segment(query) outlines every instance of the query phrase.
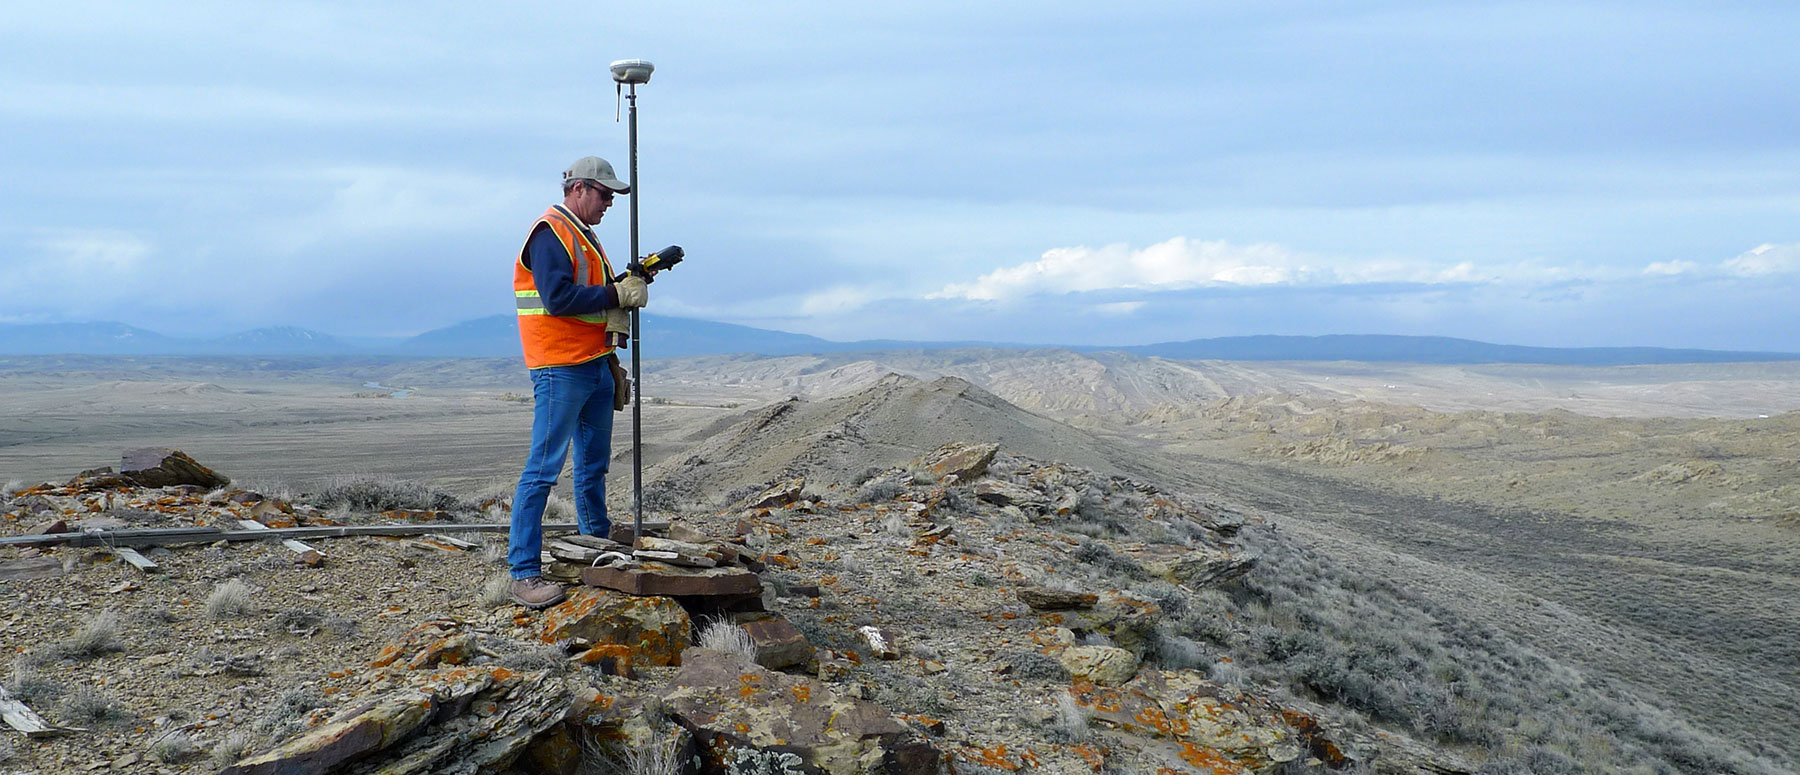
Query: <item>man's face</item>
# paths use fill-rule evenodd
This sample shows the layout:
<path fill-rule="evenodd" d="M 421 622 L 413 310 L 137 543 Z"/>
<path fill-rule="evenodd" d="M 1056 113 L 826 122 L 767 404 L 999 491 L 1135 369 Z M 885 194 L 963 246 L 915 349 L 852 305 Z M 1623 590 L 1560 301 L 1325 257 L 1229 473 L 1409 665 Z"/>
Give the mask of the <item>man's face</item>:
<path fill-rule="evenodd" d="M 584 182 L 576 187 L 574 202 L 570 206 L 571 211 L 589 225 L 595 225 L 599 223 L 607 209 L 611 206 L 615 193 L 596 183 Z"/>

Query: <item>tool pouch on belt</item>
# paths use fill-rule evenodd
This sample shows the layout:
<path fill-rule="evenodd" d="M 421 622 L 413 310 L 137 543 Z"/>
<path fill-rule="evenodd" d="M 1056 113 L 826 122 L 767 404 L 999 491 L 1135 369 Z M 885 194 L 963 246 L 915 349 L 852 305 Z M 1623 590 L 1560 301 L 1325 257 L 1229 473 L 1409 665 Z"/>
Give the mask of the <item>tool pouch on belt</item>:
<path fill-rule="evenodd" d="M 622 348 L 626 346 L 630 336 L 631 326 L 631 315 L 627 310 L 620 308 L 610 308 L 603 311 L 609 345 L 618 348 Z"/>
<path fill-rule="evenodd" d="M 616 354 L 610 354 L 604 358 L 615 382 L 614 411 L 623 411 L 629 404 L 631 396 L 631 381 L 627 370 L 623 368 Z"/>

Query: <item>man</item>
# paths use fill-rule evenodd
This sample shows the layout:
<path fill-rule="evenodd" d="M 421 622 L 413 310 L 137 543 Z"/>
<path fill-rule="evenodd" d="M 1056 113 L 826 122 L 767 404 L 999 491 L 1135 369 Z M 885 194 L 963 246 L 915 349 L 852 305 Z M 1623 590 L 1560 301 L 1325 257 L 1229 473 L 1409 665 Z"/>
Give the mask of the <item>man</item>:
<path fill-rule="evenodd" d="M 629 186 L 618 180 L 611 165 L 596 156 L 577 160 L 563 175 L 563 203 L 551 207 L 536 221 L 514 267 L 514 284 L 523 355 L 533 380 L 534 414 L 530 452 L 514 494 L 508 557 L 513 601 L 536 610 L 564 600 L 562 586 L 541 578 L 542 518 L 547 498 L 561 470 L 572 439 L 574 448 L 573 482 L 578 526 L 582 534 L 605 536 L 611 531 L 604 498 L 604 477 L 608 468 L 616 391 L 629 388 L 615 383 L 613 350 L 628 338 L 629 310 L 647 304 L 647 281 L 634 275 L 614 282 L 613 270 L 590 227 L 599 223 L 615 196 L 631 193 Z"/>

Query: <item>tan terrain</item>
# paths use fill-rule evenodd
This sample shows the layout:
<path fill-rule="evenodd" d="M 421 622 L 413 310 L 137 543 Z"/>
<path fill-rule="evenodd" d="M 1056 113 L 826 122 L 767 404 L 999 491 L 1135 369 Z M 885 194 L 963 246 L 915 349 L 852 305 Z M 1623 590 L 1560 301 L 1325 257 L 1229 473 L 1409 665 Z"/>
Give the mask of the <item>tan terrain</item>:
<path fill-rule="evenodd" d="M 1279 528 L 1270 556 L 1289 556 L 1346 589 L 1382 585 L 1445 631 L 1475 628 L 1541 657 L 1611 704 L 1570 723 L 1580 729 L 1665 729 L 1671 746 L 1658 755 L 1681 771 L 1777 772 L 1800 753 L 1800 607 L 1791 604 L 1800 590 L 1800 470 L 1800 364 L 1740 364 L 1609 368 L 1180 362 L 1112 354 L 974 350 L 784 358 L 714 357 L 652 362 L 645 451 L 658 505 L 717 508 L 730 490 L 800 472 L 822 487 L 853 488 L 865 469 L 899 465 L 947 440 L 988 441 L 1030 460 L 1070 462 L 1101 476 L 1122 475 L 1238 508 Z M 502 361 L 264 365 L 253 372 L 228 359 L 10 359 L 0 363 L 0 479 L 51 481 L 116 458 L 119 449 L 150 444 L 179 447 L 265 491 L 315 492 L 355 474 L 386 473 L 467 493 L 507 491 L 524 453 L 530 410 L 521 371 Z M 1575 732 L 1512 730 L 1544 749 L 1577 754 L 1587 771 L 1614 771 Z M 610 501 L 621 512 L 628 498 L 628 415 L 620 414 Z M 1317 701 L 1331 691 L 1271 668 L 1263 678 Z M 1623 708 L 1658 708 L 1668 719 L 1622 721 Z M 1764 760 L 1708 758 L 1692 751 L 1716 749 Z M 1536 702 L 1600 709 L 1549 693 Z M 414 391 L 396 399 L 366 382 Z"/>

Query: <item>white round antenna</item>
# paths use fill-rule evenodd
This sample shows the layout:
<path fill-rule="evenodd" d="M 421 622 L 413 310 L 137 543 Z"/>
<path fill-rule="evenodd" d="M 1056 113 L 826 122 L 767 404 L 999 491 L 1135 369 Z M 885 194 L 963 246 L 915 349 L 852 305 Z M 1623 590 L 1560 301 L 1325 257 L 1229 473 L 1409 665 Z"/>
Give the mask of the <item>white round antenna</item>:
<path fill-rule="evenodd" d="M 654 69 L 654 65 L 649 61 L 640 59 L 625 59 L 615 61 L 609 66 L 613 79 L 617 82 L 623 84 L 643 84 L 648 82 Z"/>

